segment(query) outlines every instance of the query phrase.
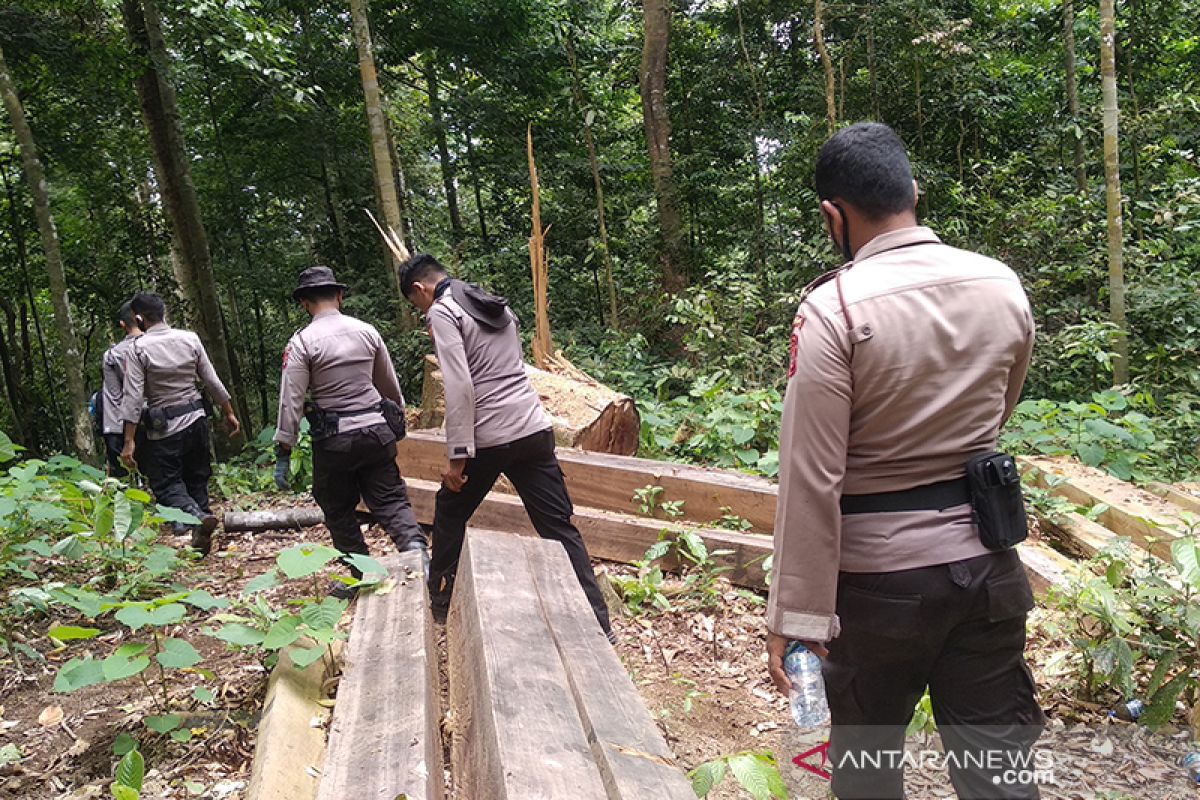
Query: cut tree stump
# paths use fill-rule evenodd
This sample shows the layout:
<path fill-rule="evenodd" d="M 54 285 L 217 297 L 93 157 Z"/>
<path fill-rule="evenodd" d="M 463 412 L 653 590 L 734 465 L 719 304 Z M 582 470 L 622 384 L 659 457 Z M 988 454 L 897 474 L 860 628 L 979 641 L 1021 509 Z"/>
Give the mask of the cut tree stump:
<path fill-rule="evenodd" d="M 678 768 L 636 690 L 593 616 L 560 543 L 472 528 L 463 551 L 447 628 L 452 716 L 452 755 L 458 791 L 474 800 L 543 800 L 550 797 L 577 800 L 693 800 L 690 783 Z"/>
<path fill-rule="evenodd" d="M 296 666 L 287 654 L 293 648 L 288 648 L 280 657 L 270 676 L 256 743 L 246 800 L 311 800 L 316 797 L 318 778 L 326 750 L 323 724 L 330 712 L 319 703 L 323 699 L 322 686 L 328 675 L 327 659 L 322 659 L 303 669 Z"/>
<path fill-rule="evenodd" d="M 414 800 L 435 800 L 442 797 L 443 781 L 437 653 L 419 553 L 394 554 L 382 562 L 388 569 L 390 590 L 377 590 L 358 599 L 342 677 L 338 692 L 318 800 L 395 800 L 398 796 Z"/>
<path fill-rule="evenodd" d="M 777 488 L 765 479 L 734 472 L 560 447 L 556 452 L 573 502 L 583 506 L 629 514 L 637 510 L 633 493 L 647 486 L 660 486 L 664 489 L 659 501 L 683 501 L 681 520 L 707 526 L 722 517 L 728 509 L 747 520 L 755 532 L 768 533 L 773 531 Z M 440 432 L 414 431 L 398 444 L 397 462 L 404 477 L 440 482 L 447 455 L 444 437 Z"/>
<path fill-rule="evenodd" d="M 589 451 L 629 455 L 636 453 L 640 437 L 640 417 L 633 400 L 602 385 L 563 361 L 562 374 L 547 372 L 526 364 L 525 369 L 546 410 L 550 414 L 557 444 Z M 435 356 L 427 355 L 424 364 L 424 376 L 419 424 L 421 428 L 438 428 L 444 423 L 444 391 L 441 373 Z"/>

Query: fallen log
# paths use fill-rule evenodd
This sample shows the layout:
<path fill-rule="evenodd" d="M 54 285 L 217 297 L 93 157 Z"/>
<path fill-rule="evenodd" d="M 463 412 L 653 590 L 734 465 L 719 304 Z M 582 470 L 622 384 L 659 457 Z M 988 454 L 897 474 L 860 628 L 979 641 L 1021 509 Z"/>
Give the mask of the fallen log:
<path fill-rule="evenodd" d="M 252 511 L 232 511 L 224 513 L 222 522 L 224 530 L 231 532 L 300 529 L 321 524 L 325 521 L 320 508 L 306 507 L 294 507 L 283 509 L 264 509 Z"/>
<path fill-rule="evenodd" d="M 628 455 L 636 453 L 640 436 L 640 417 L 633 399 L 608 388 L 581 372 L 560 357 L 551 361 L 558 373 L 545 371 L 526 364 L 525 369 L 546 410 L 550 414 L 557 444 L 587 451 Z M 419 424 L 421 428 L 438 428 L 444 423 L 444 390 L 441 373 L 435 356 L 427 355 L 425 361 Z"/>

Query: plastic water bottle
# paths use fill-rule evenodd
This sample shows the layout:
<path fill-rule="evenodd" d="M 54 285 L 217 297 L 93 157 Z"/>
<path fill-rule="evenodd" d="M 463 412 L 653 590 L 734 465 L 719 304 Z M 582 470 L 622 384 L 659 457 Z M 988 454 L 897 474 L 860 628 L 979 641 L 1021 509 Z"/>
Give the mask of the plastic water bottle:
<path fill-rule="evenodd" d="M 1119 704 L 1109 715 L 1126 722 L 1136 722 L 1141 715 L 1144 709 L 1144 704 L 1142 700 L 1138 699 L 1133 699 Z"/>
<path fill-rule="evenodd" d="M 1189 782 L 1195 785 L 1200 785 L 1200 752 L 1192 752 L 1183 758 L 1182 765 L 1187 772 L 1188 776 Z"/>
<path fill-rule="evenodd" d="M 814 728 L 826 724 L 830 716 L 819 657 L 798 642 L 792 642 L 785 653 L 784 669 L 792 685 L 790 693 L 790 705 L 793 718 L 799 728 L 803 729 Z"/>

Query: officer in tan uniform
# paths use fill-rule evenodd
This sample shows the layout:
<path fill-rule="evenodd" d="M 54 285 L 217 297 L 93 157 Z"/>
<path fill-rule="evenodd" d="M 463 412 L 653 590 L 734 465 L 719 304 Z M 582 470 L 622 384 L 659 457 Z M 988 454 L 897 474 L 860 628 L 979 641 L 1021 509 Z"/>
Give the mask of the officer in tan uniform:
<path fill-rule="evenodd" d="M 468 521 L 502 473 L 513 483 L 539 536 L 562 543 L 602 630 L 613 640 L 607 608 L 601 595 L 583 539 L 571 521 L 573 509 L 556 456 L 551 422 L 525 372 L 517 319 L 503 298 L 488 293 L 477 286 L 452 279 L 434 257 L 419 253 L 408 260 L 401 271 L 401 291 L 426 316 L 443 376 L 448 460 L 436 501 L 429 585 L 434 619 L 444 620 L 451 598 L 456 571 Z"/>
<path fill-rule="evenodd" d="M 986 755 L 988 768 L 967 757 L 948 761 L 954 787 L 961 797 L 1037 798 L 1037 788 L 1003 771 L 1026 756 L 1044 721 L 1023 655 L 1026 616 L 1034 601 L 1016 550 L 990 548 L 972 514 L 972 486 L 964 479 L 969 458 L 995 450 L 999 428 L 1018 400 L 1030 359 L 1035 330 L 1030 307 L 1016 275 L 1002 263 L 943 244 L 931 230 L 916 223 L 916 187 L 901 139 L 884 124 L 856 124 L 832 136 L 818 154 L 814 178 L 827 231 L 849 263 L 805 292 L 792 328 L 789 376 L 780 437 L 780 484 L 768 618 L 769 672 L 781 691 L 789 687 L 781 662 L 789 640 L 799 640 L 824 658 L 823 671 L 832 719 L 833 790 L 838 797 L 902 798 L 904 729 L 926 687 L 947 753 Z M 997 455 L 991 463 L 1004 464 L 1016 481 L 1012 459 Z"/>
<path fill-rule="evenodd" d="M 404 399 L 386 346 L 375 327 L 340 312 L 345 285 L 337 282 L 331 268 L 318 266 L 303 270 L 293 296 L 312 317 L 310 324 L 292 335 L 284 354 L 276 435 L 277 460 L 276 479 L 283 489 L 290 452 L 297 441 L 307 394 L 312 399 L 307 412 L 313 444 L 313 496 L 323 510 L 334 547 L 344 554 L 369 554 L 355 513 L 360 497 L 400 551 L 425 550 L 425 538 L 413 512 L 396 461 L 396 440 L 403 435 Z M 354 592 L 337 586 L 332 593 L 346 598 Z M 362 572 L 350 565 L 351 574 L 360 579 Z"/>
<path fill-rule="evenodd" d="M 124 442 L 124 428 L 121 411 L 126 360 L 134 342 L 143 332 L 136 322 L 131 303 L 127 301 L 118 312 L 117 321 L 124 335 L 122 339 L 108 348 L 102 358 L 102 383 L 100 391 L 101 403 L 101 431 L 105 443 L 106 457 L 110 476 L 121 478 L 128 475 L 120 460 Z"/>
<path fill-rule="evenodd" d="M 203 554 L 208 554 L 217 522 L 209 504 L 208 481 L 211 476 L 210 430 L 205 403 L 196 385 L 202 382 L 214 402 L 221 406 L 230 437 L 241 431 L 228 394 L 198 336 L 190 331 L 173 328 L 165 322 L 165 306 L 161 297 L 152 293 L 138 293 L 130 301 L 137 323 L 145 332 L 131 346 L 126 364 L 121 411 L 125 435 L 121 461 L 132 469 L 139 463 L 159 503 L 188 512 L 202 521 L 192 529 L 192 546 Z M 135 436 L 140 420 L 145 429 L 147 457 L 135 463 Z"/>

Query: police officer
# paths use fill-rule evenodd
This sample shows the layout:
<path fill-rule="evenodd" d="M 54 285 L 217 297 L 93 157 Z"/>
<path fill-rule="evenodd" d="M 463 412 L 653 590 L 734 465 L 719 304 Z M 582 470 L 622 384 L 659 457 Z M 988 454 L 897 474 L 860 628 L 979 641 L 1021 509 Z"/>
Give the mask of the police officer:
<path fill-rule="evenodd" d="M 128 474 L 120 459 L 124 441 L 124 428 L 121 415 L 125 369 L 125 364 L 134 341 L 143 333 L 136 320 L 129 301 L 121 306 L 117 316 L 117 322 L 124 335 L 122 339 L 108 348 L 102 358 L 102 383 L 100 391 L 101 419 L 101 432 L 105 445 L 106 457 L 110 476 L 121 478 Z"/>
<path fill-rule="evenodd" d="M 129 302 L 136 321 L 145 332 L 132 343 L 126 365 L 121 412 L 124 428 L 124 444 L 121 459 L 131 470 L 140 464 L 159 503 L 182 510 L 200 519 L 200 524 L 192 527 L 192 547 L 202 554 L 208 554 L 217 522 L 209 502 L 208 481 L 211 476 L 210 431 L 206 405 L 196 385 L 199 381 L 222 409 L 228 433 L 233 438 L 241 428 L 232 406 L 230 395 L 219 378 L 200 339 L 194 332 L 173 328 L 166 323 L 163 298 L 153 293 L 139 293 Z M 139 422 L 144 419 L 146 441 L 143 447 L 149 457 L 135 462 L 135 436 Z"/>
<path fill-rule="evenodd" d="M 432 256 L 418 253 L 402 266 L 401 289 L 406 298 L 426 315 L 443 376 L 448 462 L 436 500 L 429 585 L 434 618 L 444 620 L 449 604 L 467 522 L 502 473 L 514 485 L 539 536 L 562 543 L 596 617 L 608 637 L 613 640 L 606 604 L 599 590 L 585 545 L 571 520 L 573 509 L 556 457 L 551 423 L 525 371 L 516 318 L 505 300 L 464 282 L 453 280 Z"/>
<path fill-rule="evenodd" d="M 335 547 L 344 554 L 369 554 L 355 511 L 360 497 L 400 551 L 425 550 L 425 538 L 410 505 L 405 484 L 396 465 L 396 440 L 403 435 L 403 396 L 386 346 L 375 327 L 340 312 L 345 287 L 328 267 L 316 266 L 302 271 L 293 297 L 312 317 L 310 324 L 292 335 L 284 354 L 278 416 L 276 481 L 283 487 L 291 449 L 297 442 L 306 395 L 312 395 L 308 415 L 313 443 L 313 495 L 322 509 Z M 354 592 L 339 585 L 331 593 L 347 598 Z M 351 574 L 360 579 L 361 571 L 350 565 Z"/>
<path fill-rule="evenodd" d="M 827 232 L 848 263 L 805 293 L 792 327 L 789 376 L 780 437 L 779 498 L 767 626 L 770 676 L 783 692 L 790 684 L 781 664 L 789 640 L 799 640 L 821 657 L 832 723 L 833 792 L 839 797 L 901 798 L 903 794 L 902 752 L 905 728 L 922 693 L 928 688 L 956 792 L 963 797 L 1037 798 L 1037 786 L 1014 782 L 1016 772 L 1044 721 L 1023 655 L 1026 617 L 1034 599 L 1015 549 L 990 550 L 972 516 L 965 466 L 970 457 L 995 450 L 999 429 L 1018 399 L 1030 359 L 1035 330 L 1030 307 L 1016 275 L 1001 262 L 945 245 L 915 218 L 916 187 L 903 144 L 888 126 L 855 124 L 837 133 L 819 150 L 814 179 Z"/>

